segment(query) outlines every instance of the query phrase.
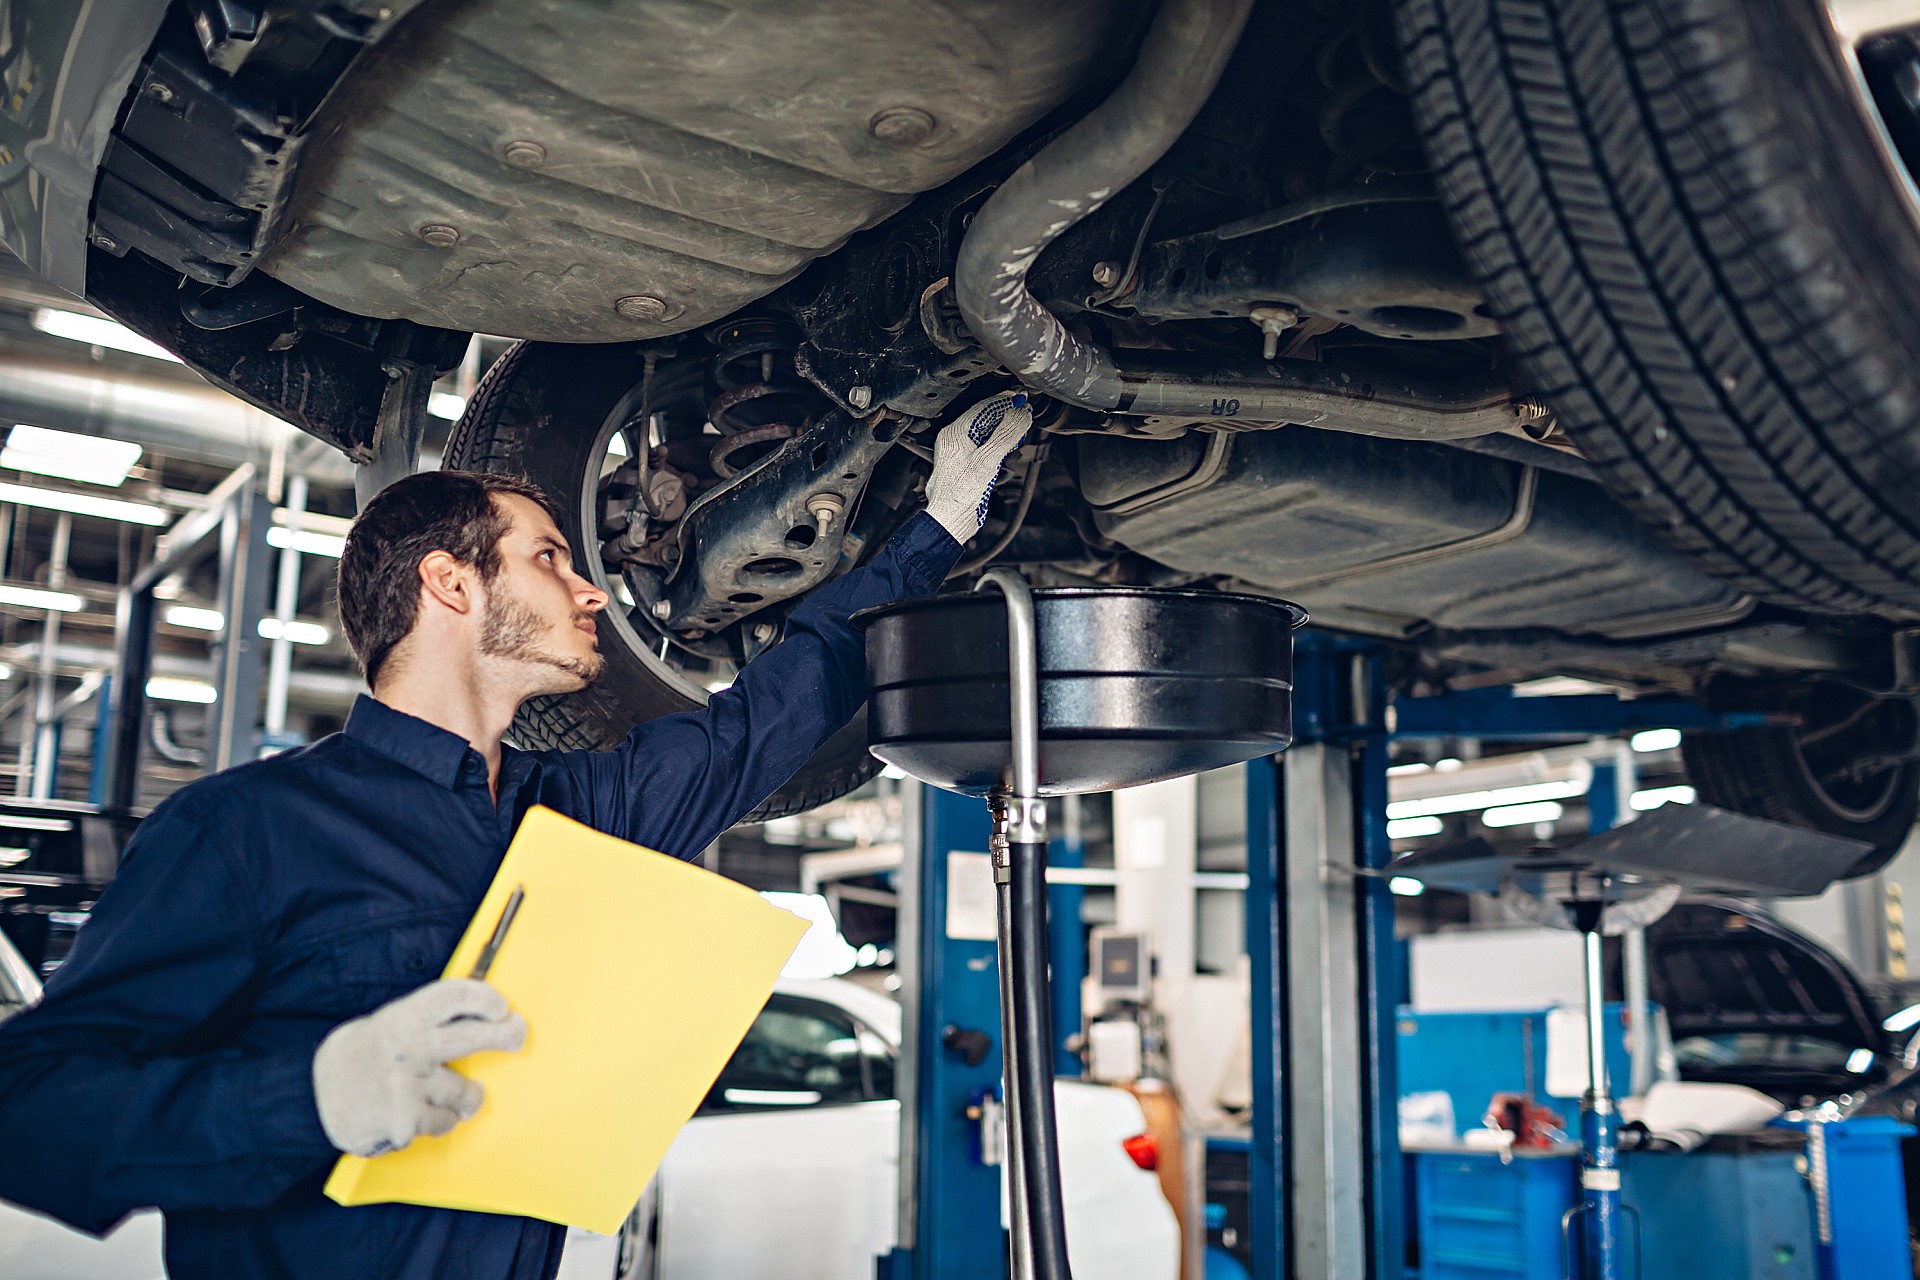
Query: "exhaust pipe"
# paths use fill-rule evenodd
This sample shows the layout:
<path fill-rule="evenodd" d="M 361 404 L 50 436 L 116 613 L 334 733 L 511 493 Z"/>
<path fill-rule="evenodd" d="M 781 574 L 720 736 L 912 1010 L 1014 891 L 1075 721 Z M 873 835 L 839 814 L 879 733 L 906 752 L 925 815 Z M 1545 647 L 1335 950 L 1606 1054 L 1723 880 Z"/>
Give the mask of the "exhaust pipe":
<path fill-rule="evenodd" d="M 1215 88 L 1251 10 L 1251 0 L 1164 0 L 1144 40 L 1137 64 L 1112 96 L 1019 168 L 984 205 L 962 242 L 954 274 L 954 296 L 968 327 L 984 349 L 1031 389 L 1083 408 L 1141 415 L 1299 424 L 1386 437 L 1443 440 L 1489 435 L 1544 416 L 1544 407 L 1530 399 L 1517 400 L 1504 379 L 1481 376 L 1462 382 L 1434 382 L 1371 369 L 1293 360 L 1240 361 L 1226 369 L 1195 370 L 1165 353 L 1113 352 L 1074 336 L 1027 288 L 1027 274 L 1046 247 L 1157 163 L 1190 124 Z"/>

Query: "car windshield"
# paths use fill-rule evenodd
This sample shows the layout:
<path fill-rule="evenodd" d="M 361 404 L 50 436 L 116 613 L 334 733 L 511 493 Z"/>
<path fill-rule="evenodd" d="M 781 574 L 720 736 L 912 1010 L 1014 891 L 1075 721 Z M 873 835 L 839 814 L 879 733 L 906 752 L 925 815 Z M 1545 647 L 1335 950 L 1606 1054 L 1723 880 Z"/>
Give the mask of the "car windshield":
<path fill-rule="evenodd" d="M 759 1016 L 721 1073 L 700 1110 L 700 1114 L 733 1113 L 864 1101 L 893 1096 L 893 1060 L 885 1042 L 842 1010 L 826 1004 L 776 995 Z"/>
<path fill-rule="evenodd" d="M 1844 1069 L 1854 1048 L 1835 1041 L 1805 1035 L 1746 1032 L 1681 1038 L 1674 1045 L 1675 1059 L 1682 1074 L 1723 1073 L 1731 1068 L 1754 1067 L 1810 1069 L 1823 1071 Z"/>

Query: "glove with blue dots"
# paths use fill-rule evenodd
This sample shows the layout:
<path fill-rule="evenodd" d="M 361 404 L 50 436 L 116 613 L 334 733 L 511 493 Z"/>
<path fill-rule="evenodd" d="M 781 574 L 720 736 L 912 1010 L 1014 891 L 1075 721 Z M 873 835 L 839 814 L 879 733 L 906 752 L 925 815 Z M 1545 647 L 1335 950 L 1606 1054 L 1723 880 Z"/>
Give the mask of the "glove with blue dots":
<path fill-rule="evenodd" d="M 927 488 L 927 510 L 958 542 L 965 544 L 979 532 L 1004 461 L 1020 444 L 1032 424 L 1032 415 L 1025 392 L 993 396 L 970 409 L 940 431 L 934 445 L 935 463 Z"/>

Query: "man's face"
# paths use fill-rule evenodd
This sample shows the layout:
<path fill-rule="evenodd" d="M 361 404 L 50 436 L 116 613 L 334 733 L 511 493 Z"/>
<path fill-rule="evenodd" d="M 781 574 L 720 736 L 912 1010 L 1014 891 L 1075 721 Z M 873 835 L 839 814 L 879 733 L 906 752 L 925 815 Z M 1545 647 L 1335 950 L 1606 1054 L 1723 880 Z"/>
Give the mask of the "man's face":
<path fill-rule="evenodd" d="M 516 495 L 495 495 L 494 500 L 513 522 L 499 541 L 500 570 L 487 585 L 479 639 L 480 654 L 515 667 L 530 680 L 529 695 L 572 692 L 586 687 L 601 675 L 606 662 L 598 652 L 594 615 L 605 608 L 609 597 L 573 570 L 568 544 L 540 505 Z"/>

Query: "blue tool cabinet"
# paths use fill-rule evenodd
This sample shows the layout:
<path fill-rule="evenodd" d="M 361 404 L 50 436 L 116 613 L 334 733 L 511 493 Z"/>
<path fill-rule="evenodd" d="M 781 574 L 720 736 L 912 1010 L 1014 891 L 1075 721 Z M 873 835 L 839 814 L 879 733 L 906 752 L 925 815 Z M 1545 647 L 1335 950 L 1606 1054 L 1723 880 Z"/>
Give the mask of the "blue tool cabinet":
<path fill-rule="evenodd" d="M 1516 1154 L 1510 1163 L 1503 1163 L 1497 1153 L 1464 1151 L 1415 1153 L 1418 1238 L 1421 1280 L 1491 1280 L 1502 1276 L 1525 1280 L 1558 1280 L 1563 1275 L 1560 1218 L 1576 1201 L 1577 1157 L 1565 1154 L 1546 1155 Z"/>

